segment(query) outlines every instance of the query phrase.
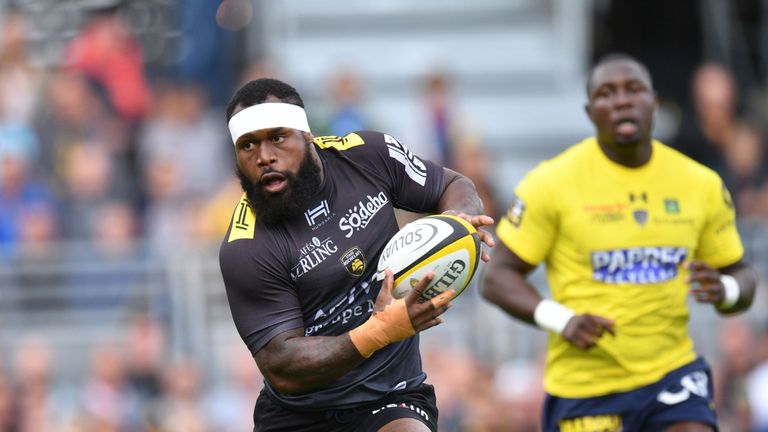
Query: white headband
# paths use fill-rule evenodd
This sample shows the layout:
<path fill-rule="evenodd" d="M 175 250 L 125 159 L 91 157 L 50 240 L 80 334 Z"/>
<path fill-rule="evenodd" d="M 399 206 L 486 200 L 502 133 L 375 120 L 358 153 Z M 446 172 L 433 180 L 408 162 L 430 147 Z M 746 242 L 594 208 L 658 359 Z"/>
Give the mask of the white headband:
<path fill-rule="evenodd" d="M 304 109 L 296 105 L 284 103 L 273 103 L 269 102 L 250 106 L 240 111 L 231 118 L 228 124 L 233 143 L 236 143 L 238 138 L 247 133 L 262 129 L 282 127 L 297 129 L 306 132 L 310 131 L 307 118 Z"/>

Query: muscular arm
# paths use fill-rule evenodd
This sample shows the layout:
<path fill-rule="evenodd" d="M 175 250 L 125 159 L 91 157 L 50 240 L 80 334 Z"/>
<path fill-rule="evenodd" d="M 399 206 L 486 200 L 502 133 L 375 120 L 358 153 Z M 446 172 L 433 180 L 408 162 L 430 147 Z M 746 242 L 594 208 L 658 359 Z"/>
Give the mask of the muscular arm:
<path fill-rule="evenodd" d="M 444 185 L 442 194 L 438 204 L 438 212 L 453 211 L 470 215 L 482 215 L 484 210 L 483 204 L 477 193 L 474 183 L 468 178 L 448 168 L 444 168 Z"/>
<path fill-rule="evenodd" d="M 355 347 L 347 333 L 337 336 L 320 336 L 304 337 L 303 329 L 295 329 L 280 334 L 275 337 L 256 353 L 255 359 L 262 373 L 272 386 L 282 393 L 287 394 L 304 393 L 330 384 L 361 364 L 365 359 Z"/>
<path fill-rule="evenodd" d="M 509 314 L 527 323 L 536 325 L 534 318 L 534 313 L 542 298 L 534 287 L 525 278 L 534 267 L 522 259 L 503 244 L 494 248 L 493 255 L 486 266 L 481 292 L 484 298 L 500 307 Z M 561 336 L 570 343 L 580 349 L 588 349 L 596 345 L 598 340 L 606 333 L 614 334 L 614 321 L 601 316 L 585 313 L 575 315 L 570 318 L 562 331 Z"/>
<path fill-rule="evenodd" d="M 419 298 L 434 276 L 434 272 L 428 272 L 398 305 L 394 307 L 391 293 L 394 276 L 388 269 L 374 306 L 374 313 L 369 320 L 350 332 L 335 336 L 304 336 L 302 329 L 295 329 L 284 332 L 273 338 L 255 354 L 255 359 L 261 372 L 273 387 L 283 394 L 299 394 L 326 387 L 360 365 L 376 350 L 390 343 L 397 342 L 441 323 L 441 316 L 450 306 L 450 300 L 455 292 L 449 289 L 428 302 L 418 303 Z M 357 332 L 357 341 L 366 339 L 365 350 L 356 345 L 350 333 Z M 371 339 L 375 346 L 370 348 Z M 368 350 L 366 356 L 360 353 Z M 371 321 L 375 322 L 374 326 L 369 325 Z"/>
<path fill-rule="evenodd" d="M 542 298 L 535 288 L 527 281 L 526 277 L 534 267 L 523 260 L 501 242 L 493 250 L 491 258 L 485 266 L 484 274 L 481 284 L 481 294 L 488 301 L 498 306 L 510 315 L 530 324 L 534 324 L 533 316 L 535 308 Z"/>
<path fill-rule="evenodd" d="M 493 218 L 483 214 L 484 208 L 482 201 L 479 197 L 472 181 L 466 177 L 448 168 L 444 168 L 444 185 L 442 194 L 438 204 L 438 212 L 444 214 L 449 214 L 460 217 L 466 220 L 476 228 L 481 241 L 489 247 L 494 247 L 495 243 L 491 234 L 479 228 L 494 224 Z M 486 263 L 490 258 L 489 254 L 483 251 L 480 258 Z"/>

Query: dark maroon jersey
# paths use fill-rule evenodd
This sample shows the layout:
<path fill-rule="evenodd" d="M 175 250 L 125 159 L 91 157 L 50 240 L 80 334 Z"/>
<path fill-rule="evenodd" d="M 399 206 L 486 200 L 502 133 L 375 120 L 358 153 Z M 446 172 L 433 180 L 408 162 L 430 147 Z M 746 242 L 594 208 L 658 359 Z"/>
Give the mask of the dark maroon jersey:
<path fill-rule="evenodd" d="M 377 262 L 385 244 L 399 229 L 393 208 L 429 213 L 436 212 L 443 182 L 443 169 L 429 161 L 419 159 L 393 137 L 377 132 L 366 131 L 353 133 L 343 137 L 328 136 L 315 138 L 314 142 L 324 169 L 325 177 L 318 193 L 307 204 L 302 214 L 277 226 L 267 226 L 261 223 L 243 197 L 234 212 L 230 226 L 220 250 L 220 264 L 234 321 L 240 335 L 253 355 L 276 335 L 291 329 L 302 328 L 306 336 L 330 336 L 343 334 L 363 323 L 371 314 L 381 283 L 375 280 Z M 418 348 L 418 335 L 379 350 L 360 366 L 326 388 L 302 395 L 282 395 L 266 382 L 266 388 L 276 400 L 294 409 L 348 408 L 378 399 L 393 390 L 414 387 L 425 380 Z"/>

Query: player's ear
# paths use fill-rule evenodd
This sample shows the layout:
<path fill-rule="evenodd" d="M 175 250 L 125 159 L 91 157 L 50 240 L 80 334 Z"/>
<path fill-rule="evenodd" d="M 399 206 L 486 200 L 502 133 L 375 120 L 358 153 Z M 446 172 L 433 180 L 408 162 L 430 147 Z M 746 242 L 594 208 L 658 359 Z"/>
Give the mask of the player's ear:
<path fill-rule="evenodd" d="M 590 107 L 590 106 L 588 103 L 584 105 L 584 109 L 589 119 L 594 122 L 593 118 L 592 117 L 592 113 Z"/>
<path fill-rule="evenodd" d="M 303 132 L 303 135 L 306 141 L 310 143 L 314 140 L 314 135 L 310 132 Z"/>

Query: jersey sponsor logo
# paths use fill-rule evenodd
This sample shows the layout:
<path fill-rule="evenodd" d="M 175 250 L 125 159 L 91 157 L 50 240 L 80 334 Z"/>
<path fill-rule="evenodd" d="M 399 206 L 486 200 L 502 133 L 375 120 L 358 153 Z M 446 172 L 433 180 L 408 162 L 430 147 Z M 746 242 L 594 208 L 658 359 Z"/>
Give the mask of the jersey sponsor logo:
<path fill-rule="evenodd" d="M 679 214 L 680 212 L 680 207 L 679 202 L 677 199 L 671 198 L 665 198 L 664 203 L 665 212 L 668 214 Z"/>
<path fill-rule="evenodd" d="M 522 199 L 516 194 L 512 197 L 512 202 L 506 214 L 506 216 L 509 220 L 512 225 L 518 228 L 522 222 L 523 217 L 526 207 L 526 205 Z"/>
<path fill-rule="evenodd" d="M 427 174 L 427 170 L 423 161 L 411 153 L 409 149 L 392 136 L 384 134 L 385 141 L 389 150 L 389 156 L 405 166 L 406 173 L 409 178 L 421 186 L 425 185 Z"/>
<path fill-rule="evenodd" d="M 240 239 L 253 239 L 255 232 L 255 215 L 249 203 L 245 194 L 243 194 L 234 212 L 232 217 L 230 233 L 228 239 L 228 243 Z"/>
<path fill-rule="evenodd" d="M 629 209 L 629 205 L 625 203 L 617 203 L 613 204 L 591 204 L 583 206 L 583 211 L 591 215 L 591 221 L 599 224 L 619 222 L 625 219 L 625 212 Z"/>
<path fill-rule="evenodd" d="M 375 196 L 367 195 L 367 200 L 362 200 L 356 205 L 347 211 L 345 215 L 339 221 L 339 228 L 345 232 L 345 237 L 350 238 L 358 231 L 366 228 L 369 223 L 381 209 L 389 202 L 388 198 L 384 192 L 381 192 Z"/>
<path fill-rule="evenodd" d="M 344 151 L 357 146 L 365 144 L 362 138 L 353 132 L 342 137 L 334 136 L 325 136 L 315 137 L 313 141 L 316 145 L 322 149 L 332 148 L 340 151 Z"/>
<path fill-rule="evenodd" d="M 330 212 L 329 206 L 327 200 L 322 200 L 319 205 L 306 211 L 305 211 L 304 215 L 307 222 L 313 231 L 324 225 L 328 221 L 335 215 Z"/>
<path fill-rule="evenodd" d="M 426 420 L 429 421 L 429 417 L 428 413 L 419 407 L 415 406 L 410 403 L 401 402 L 399 403 L 391 403 L 371 411 L 371 414 L 374 415 L 378 414 L 386 410 L 395 408 L 408 409 L 416 413 L 421 416 Z"/>
<path fill-rule="evenodd" d="M 606 415 L 587 416 L 574 418 L 564 419 L 559 422 L 560 432 L 617 432 L 623 430 L 622 420 L 620 416 L 615 414 L 608 414 Z"/>
<path fill-rule="evenodd" d="M 313 323 L 305 328 L 305 336 L 310 336 L 318 333 L 322 331 L 322 334 L 329 334 L 328 330 L 339 325 L 344 325 L 348 324 L 357 325 L 365 318 L 366 318 L 373 312 L 375 304 L 371 294 L 370 288 L 375 278 L 375 273 L 367 279 L 354 286 L 347 294 L 332 302 L 330 306 L 319 308 L 314 314 Z M 341 334 L 338 330 L 332 334 Z M 363 297 L 364 293 L 368 297 Z"/>
<path fill-rule="evenodd" d="M 295 281 L 302 277 L 305 274 L 315 268 L 329 257 L 337 252 L 338 248 L 330 237 L 323 240 L 313 237 L 312 241 L 304 246 L 300 249 L 300 257 L 298 263 L 292 268 L 290 272 L 292 280 Z"/>
<path fill-rule="evenodd" d="M 641 247 L 622 249 L 593 251 L 591 255 L 593 270 L 593 280 L 605 283 L 617 284 L 622 283 L 635 284 L 658 283 L 673 279 L 678 273 L 678 268 L 688 256 L 688 249 L 684 247 L 667 246 L 663 247 Z"/>
<path fill-rule="evenodd" d="M 708 387 L 708 376 L 702 371 L 696 371 L 683 377 L 679 383 L 680 389 L 676 391 L 672 388 L 668 388 L 659 393 L 657 396 L 658 401 L 667 405 L 676 405 L 689 399 L 692 394 L 703 398 L 708 398 L 709 394 Z"/>
<path fill-rule="evenodd" d="M 350 274 L 357 277 L 361 276 L 364 272 L 366 267 L 366 263 L 364 255 L 362 251 L 357 245 L 342 254 L 340 258 L 341 263 Z"/>

